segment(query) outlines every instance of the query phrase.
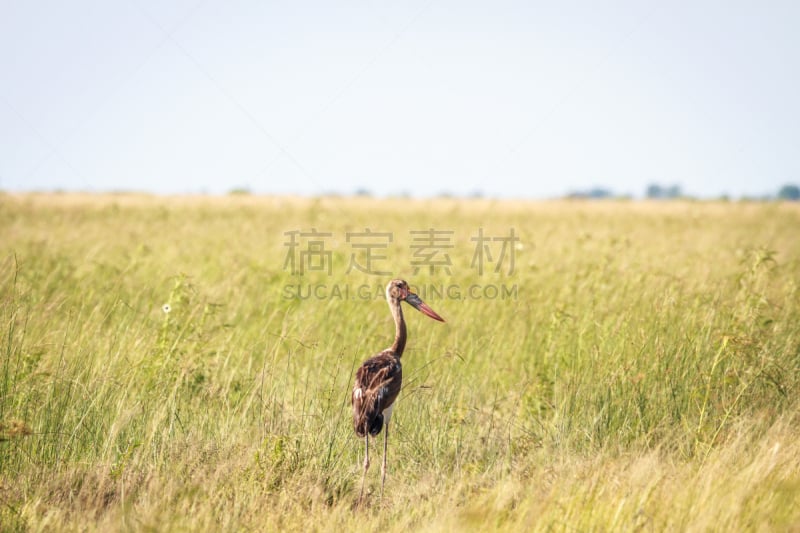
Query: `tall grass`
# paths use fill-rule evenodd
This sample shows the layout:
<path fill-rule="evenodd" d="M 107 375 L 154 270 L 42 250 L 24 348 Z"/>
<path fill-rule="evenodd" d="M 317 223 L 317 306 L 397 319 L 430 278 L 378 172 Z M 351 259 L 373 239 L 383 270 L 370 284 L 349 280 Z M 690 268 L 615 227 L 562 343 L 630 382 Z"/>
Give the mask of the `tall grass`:
<path fill-rule="evenodd" d="M 201 530 L 462 529 L 485 530 L 791 529 L 800 527 L 800 436 L 797 398 L 800 373 L 800 209 L 793 205 L 714 203 L 542 203 L 444 200 L 278 199 L 252 197 L 162 199 L 134 196 L 8 195 L 0 197 L 0 334 L 0 524 L 3 530 Z M 382 501 L 376 491 L 379 473 L 369 472 L 367 510 L 355 510 L 363 445 L 352 434 L 348 401 L 354 370 L 362 360 L 390 344 L 394 326 L 379 291 L 390 277 L 408 278 L 448 323 L 440 324 L 407 310 L 411 338 L 404 360 L 404 388 L 392 421 L 387 492 Z M 331 270 L 292 275 L 286 264 L 287 231 L 330 231 Z M 411 230 L 453 230 L 450 273 L 422 268 L 415 274 Z M 372 276 L 351 267 L 346 232 L 389 231 L 395 237 L 377 268 L 392 275 Z M 472 266 L 477 229 L 492 237 L 517 233 L 514 271 L 489 265 L 481 274 Z M 376 297 L 334 293 L 335 287 L 355 291 L 362 285 L 378 288 Z M 479 292 L 467 298 L 469 286 L 515 288 L 506 295 Z M 325 286 L 317 296 L 295 298 L 298 287 Z"/>

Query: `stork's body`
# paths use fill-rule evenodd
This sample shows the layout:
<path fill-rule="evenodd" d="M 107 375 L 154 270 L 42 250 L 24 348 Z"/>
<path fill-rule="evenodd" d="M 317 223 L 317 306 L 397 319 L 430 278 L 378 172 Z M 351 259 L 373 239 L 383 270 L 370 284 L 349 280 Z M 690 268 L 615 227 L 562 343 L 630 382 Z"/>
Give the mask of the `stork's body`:
<path fill-rule="evenodd" d="M 402 368 L 401 359 L 407 339 L 407 330 L 400 302 L 405 301 L 429 317 L 444 322 L 442 318 L 437 314 L 409 289 L 407 282 L 400 280 L 393 280 L 387 285 L 386 295 L 396 328 L 395 340 L 392 346 L 364 362 L 357 372 L 352 397 L 354 428 L 357 436 L 365 438 L 365 452 L 364 469 L 359 504 L 363 495 L 364 483 L 369 465 L 369 437 L 378 435 L 384 427 L 384 444 L 381 481 L 381 495 L 385 482 L 389 424 L 394 403 L 400 391 L 402 383 Z"/>

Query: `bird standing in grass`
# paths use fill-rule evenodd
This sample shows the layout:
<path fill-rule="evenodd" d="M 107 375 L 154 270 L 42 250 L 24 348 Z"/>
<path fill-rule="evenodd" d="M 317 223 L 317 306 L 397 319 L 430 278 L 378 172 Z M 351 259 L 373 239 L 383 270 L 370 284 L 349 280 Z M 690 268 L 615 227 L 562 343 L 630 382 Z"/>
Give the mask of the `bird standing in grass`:
<path fill-rule="evenodd" d="M 360 494 L 358 504 L 362 500 L 367 470 L 370 466 L 369 455 L 369 436 L 377 436 L 385 427 L 381 478 L 381 497 L 383 493 L 386 473 L 389 423 L 394 403 L 400 391 L 402 382 L 402 372 L 401 359 L 407 339 L 407 332 L 401 305 L 404 301 L 424 314 L 436 320 L 444 322 L 442 318 L 409 289 L 408 283 L 403 280 L 393 280 L 386 286 L 386 296 L 396 327 L 395 341 L 390 347 L 364 362 L 357 371 L 352 397 L 354 427 L 356 435 L 365 439 L 365 460 Z"/>

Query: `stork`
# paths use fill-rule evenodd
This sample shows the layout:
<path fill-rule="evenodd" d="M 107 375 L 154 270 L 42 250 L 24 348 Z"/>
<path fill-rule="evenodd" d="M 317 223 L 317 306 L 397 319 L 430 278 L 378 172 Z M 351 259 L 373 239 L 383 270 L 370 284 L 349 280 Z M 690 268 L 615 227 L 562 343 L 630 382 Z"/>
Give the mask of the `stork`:
<path fill-rule="evenodd" d="M 363 496 L 367 471 L 370 465 L 369 456 L 369 437 L 378 435 L 384 427 L 383 459 L 381 473 L 381 498 L 383 494 L 386 474 L 389 425 L 394 403 L 400 391 L 402 382 L 402 373 L 401 358 L 407 341 L 407 332 L 401 304 L 404 301 L 427 316 L 444 323 L 444 319 L 420 299 L 418 295 L 411 291 L 407 282 L 396 278 L 387 284 L 386 295 L 390 310 L 395 322 L 395 339 L 392 345 L 364 362 L 357 371 L 352 395 L 353 419 L 356 436 L 365 438 L 365 455 L 361 488 L 358 502 L 359 506 Z"/>

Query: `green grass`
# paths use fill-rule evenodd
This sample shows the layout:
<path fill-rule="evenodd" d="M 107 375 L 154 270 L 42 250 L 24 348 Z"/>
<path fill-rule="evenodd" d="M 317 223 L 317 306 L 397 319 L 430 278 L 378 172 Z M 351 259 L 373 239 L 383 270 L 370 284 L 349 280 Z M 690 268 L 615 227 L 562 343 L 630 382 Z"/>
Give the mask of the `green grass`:
<path fill-rule="evenodd" d="M 390 531 L 495 530 L 795 530 L 800 527 L 800 236 L 800 206 L 750 203 L 525 202 L 473 200 L 278 199 L 236 194 L 222 198 L 152 198 L 144 196 L 0 195 L 0 530 L 386 530 Z M 363 284 L 371 295 L 393 277 L 407 278 L 448 322 L 443 325 L 407 308 L 410 338 L 404 359 L 404 387 L 393 416 L 386 496 L 379 499 L 380 446 L 375 446 L 365 507 L 356 510 L 363 445 L 352 432 L 349 397 L 356 365 L 392 342 L 393 327 L 386 302 L 357 292 Z M 286 264 L 288 231 L 330 231 L 331 270 L 292 275 Z M 452 230 L 451 274 L 414 268 L 413 230 Z M 345 234 L 368 229 L 394 235 L 375 267 L 392 275 L 368 275 L 348 266 L 354 249 Z M 513 273 L 489 263 L 482 274 L 471 266 L 478 228 L 491 238 L 518 234 Z M 304 294 L 310 284 L 324 297 L 292 298 L 299 283 Z M 480 287 L 476 298 L 465 297 L 472 285 Z M 492 286 L 508 290 L 491 299 Z M 490 245 L 496 261 L 499 241 Z"/>

